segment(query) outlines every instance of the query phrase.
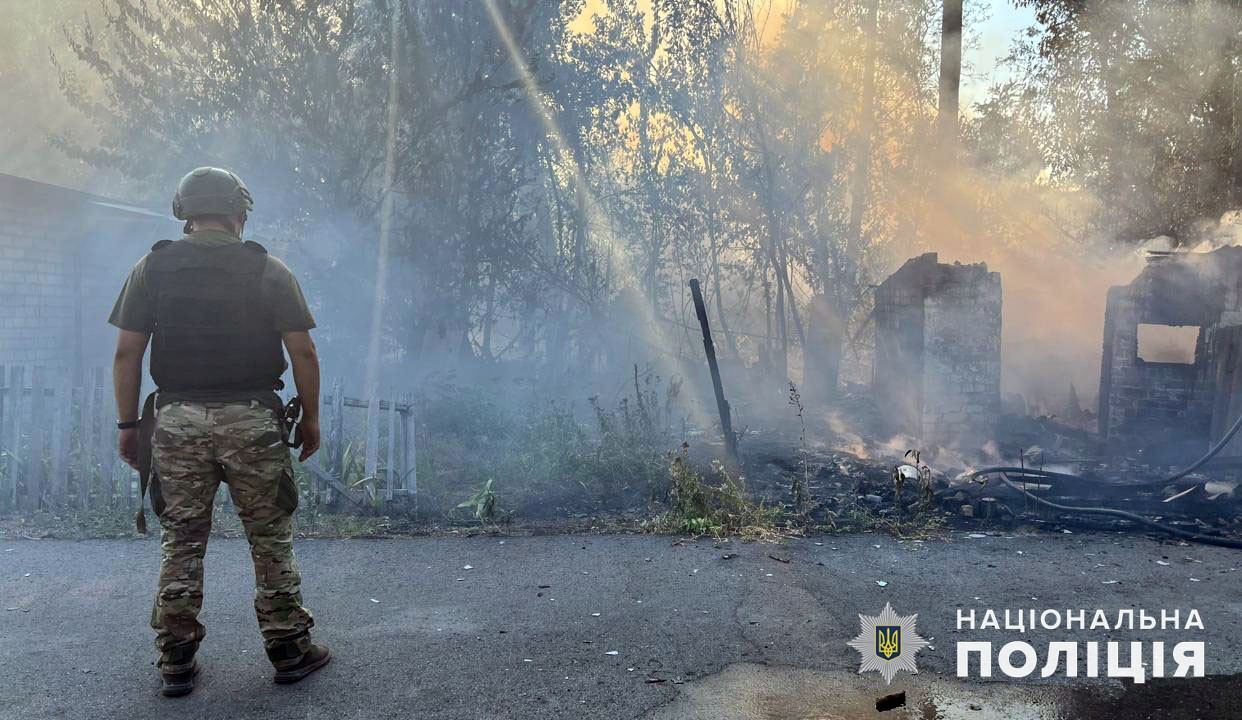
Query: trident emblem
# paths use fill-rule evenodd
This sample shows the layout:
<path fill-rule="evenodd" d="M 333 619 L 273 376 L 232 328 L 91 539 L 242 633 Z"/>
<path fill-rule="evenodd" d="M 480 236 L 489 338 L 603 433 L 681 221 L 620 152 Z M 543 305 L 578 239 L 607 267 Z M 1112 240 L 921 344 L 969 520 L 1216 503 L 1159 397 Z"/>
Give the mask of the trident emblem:
<path fill-rule="evenodd" d="M 876 626 L 876 638 L 875 651 L 878 656 L 886 660 L 891 660 L 899 655 L 901 651 L 901 626 L 897 625 Z"/>

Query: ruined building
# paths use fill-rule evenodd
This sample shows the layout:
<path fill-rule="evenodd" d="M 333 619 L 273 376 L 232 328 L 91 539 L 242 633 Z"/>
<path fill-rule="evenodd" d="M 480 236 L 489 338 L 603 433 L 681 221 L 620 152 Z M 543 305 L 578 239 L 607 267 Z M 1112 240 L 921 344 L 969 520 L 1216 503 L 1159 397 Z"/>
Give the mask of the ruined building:
<path fill-rule="evenodd" d="M 1172 464 L 1203 452 L 1211 441 L 1222 436 L 1242 408 L 1235 371 L 1242 356 L 1242 247 L 1225 247 L 1209 253 L 1152 253 L 1144 269 L 1131 284 L 1108 289 L 1099 399 L 1099 430 L 1110 451 Z M 1225 455 L 1242 454 L 1226 448 Z"/>
<path fill-rule="evenodd" d="M 877 288 L 875 298 L 876 347 L 873 383 L 875 397 L 890 432 L 907 434 L 928 444 L 976 449 L 993 436 L 1000 409 L 1001 344 L 1001 285 L 999 273 L 989 272 L 985 264 L 940 264 L 936 253 L 927 253 L 909 260 Z"/>

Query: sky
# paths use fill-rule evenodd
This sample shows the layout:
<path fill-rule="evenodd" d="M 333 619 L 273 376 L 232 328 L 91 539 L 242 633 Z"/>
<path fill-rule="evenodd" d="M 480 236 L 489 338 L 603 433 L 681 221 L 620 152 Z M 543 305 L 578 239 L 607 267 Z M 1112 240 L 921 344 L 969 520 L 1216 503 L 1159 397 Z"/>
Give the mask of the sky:
<path fill-rule="evenodd" d="M 1011 0 L 965 0 L 966 13 L 980 13 L 986 17 L 976 16 L 972 25 L 968 25 L 966 42 L 969 46 L 964 49 L 964 62 L 971 77 L 963 77 L 962 105 L 965 109 L 985 97 L 987 89 L 995 82 L 1003 81 L 1007 74 L 1006 69 L 998 64 L 1009 52 L 1013 42 L 1035 23 L 1034 10 L 1028 7 L 1015 8 Z"/>

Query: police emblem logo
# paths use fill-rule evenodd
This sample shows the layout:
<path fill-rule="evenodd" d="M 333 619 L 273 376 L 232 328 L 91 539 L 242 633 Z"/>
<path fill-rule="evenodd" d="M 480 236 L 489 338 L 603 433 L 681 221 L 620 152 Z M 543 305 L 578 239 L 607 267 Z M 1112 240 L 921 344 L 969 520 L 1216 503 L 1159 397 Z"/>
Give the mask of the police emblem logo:
<path fill-rule="evenodd" d="M 901 650 L 901 626 L 886 625 L 876 627 L 875 651 L 878 656 L 886 660 L 890 660 L 899 655 Z"/>
<path fill-rule="evenodd" d="M 916 632 L 917 615 L 899 616 L 888 603 L 878 616 L 859 615 L 861 633 L 847 644 L 859 652 L 862 658 L 859 674 L 874 670 L 883 676 L 887 684 L 891 684 L 893 678 L 900 669 L 914 674 L 918 672 L 914 655 L 929 643 Z"/>

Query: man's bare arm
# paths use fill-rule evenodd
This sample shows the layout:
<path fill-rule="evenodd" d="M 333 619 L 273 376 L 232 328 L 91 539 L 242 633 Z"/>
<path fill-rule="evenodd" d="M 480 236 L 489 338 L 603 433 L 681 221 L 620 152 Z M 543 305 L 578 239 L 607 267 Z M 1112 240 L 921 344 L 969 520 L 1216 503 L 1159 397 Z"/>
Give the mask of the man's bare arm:
<path fill-rule="evenodd" d="M 120 330 L 118 338 L 113 370 L 114 392 L 119 422 L 137 421 L 139 412 L 139 399 L 142 377 L 142 363 L 149 340 L 149 333 Z M 137 467 L 138 453 L 137 443 L 138 433 L 137 429 L 120 430 L 118 442 L 119 453 L 123 460 L 132 467 Z"/>
<path fill-rule="evenodd" d="M 303 411 L 300 426 L 303 444 L 298 460 L 304 461 L 311 457 L 320 447 L 319 408 L 320 382 L 319 361 L 314 343 L 308 331 L 282 332 L 282 338 L 292 365 L 295 386 L 302 403 Z"/>

